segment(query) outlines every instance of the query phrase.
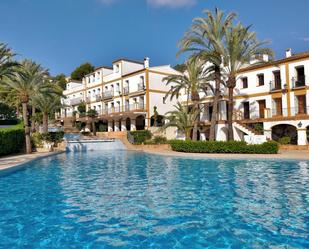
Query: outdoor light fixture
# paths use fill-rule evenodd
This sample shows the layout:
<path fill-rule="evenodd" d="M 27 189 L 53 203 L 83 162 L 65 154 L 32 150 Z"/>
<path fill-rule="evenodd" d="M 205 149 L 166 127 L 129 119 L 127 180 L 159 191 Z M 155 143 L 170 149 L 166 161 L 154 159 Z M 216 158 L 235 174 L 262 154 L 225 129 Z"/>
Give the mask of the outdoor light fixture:
<path fill-rule="evenodd" d="M 300 128 L 302 127 L 302 122 L 301 121 L 296 125 Z"/>

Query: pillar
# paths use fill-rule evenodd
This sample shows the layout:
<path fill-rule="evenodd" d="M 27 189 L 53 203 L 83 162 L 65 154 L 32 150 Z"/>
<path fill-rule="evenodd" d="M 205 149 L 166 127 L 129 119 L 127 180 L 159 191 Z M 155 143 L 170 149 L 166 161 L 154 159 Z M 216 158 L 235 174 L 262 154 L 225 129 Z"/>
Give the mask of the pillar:
<path fill-rule="evenodd" d="M 298 140 L 297 143 L 299 145 L 307 145 L 307 140 L 306 129 L 297 129 Z"/>
<path fill-rule="evenodd" d="M 126 120 L 121 120 L 121 129 L 122 131 L 126 131 Z"/>
<path fill-rule="evenodd" d="M 272 130 L 265 130 L 264 128 L 264 135 L 265 135 L 267 140 L 271 140 L 272 138 Z"/>
<path fill-rule="evenodd" d="M 119 128 L 119 122 L 121 121 L 115 121 L 114 124 L 114 131 L 116 132 L 120 131 Z"/>
<path fill-rule="evenodd" d="M 136 120 L 135 119 L 131 119 L 131 131 L 135 131 L 136 129 Z"/>
<path fill-rule="evenodd" d="M 113 125 L 112 121 L 108 121 L 108 132 L 112 132 L 113 130 L 113 126 L 111 125 Z"/>

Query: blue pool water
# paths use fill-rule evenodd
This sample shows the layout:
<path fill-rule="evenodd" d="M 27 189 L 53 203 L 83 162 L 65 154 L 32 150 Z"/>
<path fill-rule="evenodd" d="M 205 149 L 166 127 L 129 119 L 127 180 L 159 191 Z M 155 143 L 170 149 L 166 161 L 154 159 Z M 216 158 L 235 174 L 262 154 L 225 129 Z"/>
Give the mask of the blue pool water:
<path fill-rule="evenodd" d="M 31 162 L 31 167 L 0 177 L 0 248 L 224 248 L 309 248 L 309 167 L 307 161 L 263 161 L 241 160 L 199 160 L 157 156 L 140 153 L 123 151 L 68 153 Z"/>

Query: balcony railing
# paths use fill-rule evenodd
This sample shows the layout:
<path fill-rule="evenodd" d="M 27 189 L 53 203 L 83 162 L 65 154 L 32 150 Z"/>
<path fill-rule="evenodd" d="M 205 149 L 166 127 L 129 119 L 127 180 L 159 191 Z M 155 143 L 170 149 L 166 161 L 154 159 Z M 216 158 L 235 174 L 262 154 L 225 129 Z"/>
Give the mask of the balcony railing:
<path fill-rule="evenodd" d="M 102 100 L 102 98 L 101 94 L 97 94 L 95 97 L 96 101 L 98 102 Z"/>
<path fill-rule="evenodd" d="M 127 86 L 123 88 L 123 94 L 126 95 L 129 93 L 129 86 Z"/>
<path fill-rule="evenodd" d="M 276 81 L 278 82 L 272 81 L 270 83 L 270 91 L 272 91 L 281 90 L 282 88 L 281 84 L 281 80 Z"/>
<path fill-rule="evenodd" d="M 299 75 L 301 76 L 293 77 L 292 80 L 292 88 L 295 88 L 302 87 L 306 86 L 305 75 Z"/>
<path fill-rule="evenodd" d="M 83 100 L 83 98 L 81 97 L 76 98 L 70 99 L 70 105 L 73 105 L 71 106 L 76 105 L 77 105 L 81 103 Z"/>
<path fill-rule="evenodd" d="M 144 83 L 139 83 L 138 86 L 138 91 L 144 91 L 145 89 Z"/>
<path fill-rule="evenodd" d="M 91 103 L 91 97 L 86 97 L 86 103 Z"/>
<path fill-rule="evenodd" d="M 114 97 L 114 91 L 105 91 L 103 97 L 103 99 L 108 99 Z"/>

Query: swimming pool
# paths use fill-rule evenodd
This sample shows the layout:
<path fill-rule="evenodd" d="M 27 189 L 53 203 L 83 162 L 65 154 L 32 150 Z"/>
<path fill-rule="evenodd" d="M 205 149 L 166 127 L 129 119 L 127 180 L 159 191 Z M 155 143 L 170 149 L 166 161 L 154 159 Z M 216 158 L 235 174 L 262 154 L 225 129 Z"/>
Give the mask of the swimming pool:
<path fill-rule="evenodd" d="M 307 161 L 202 160 L 160 156 L 128 151 L 105 151 L 61 154 L 32 162 L 30 167 L 5 176 L 0 176 L 0 248 L 308 248 L 309 196 L 309 167 Z"/>

